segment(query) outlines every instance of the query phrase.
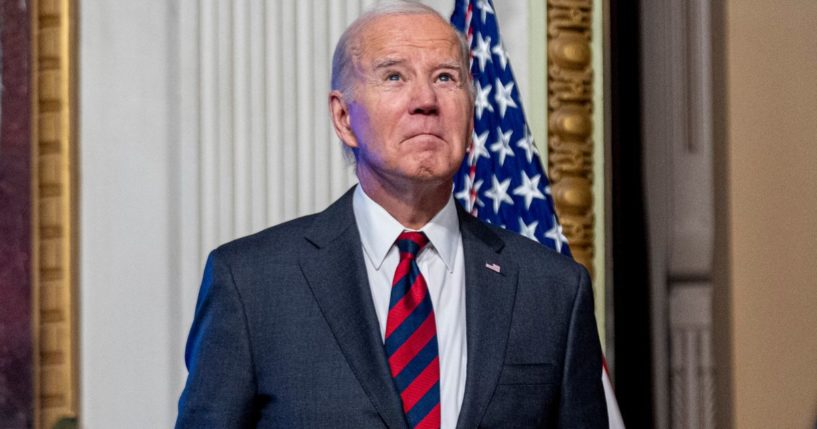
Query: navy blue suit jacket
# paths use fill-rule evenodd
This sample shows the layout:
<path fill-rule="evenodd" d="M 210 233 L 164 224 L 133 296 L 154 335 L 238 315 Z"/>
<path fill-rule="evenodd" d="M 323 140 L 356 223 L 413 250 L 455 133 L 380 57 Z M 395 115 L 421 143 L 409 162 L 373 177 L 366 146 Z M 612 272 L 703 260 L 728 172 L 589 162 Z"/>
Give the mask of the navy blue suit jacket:
<path fill-rule="evenodd" d="M 391 379 L 367 277 L 350 191 L 322 213 L 293 220 L 222 246 L 210 253 L 185 354 L 189 375 L 179 403 L 178 428 L 280 427 L 285 428 L 407 428 L 398 394 Z M 526 427 L 607 428 L 607 419 L 601 376 L 601 353 L 593 314 L 592 291 L 586 271 L 573 261 L 530 240 L 483 223 L 459 209 L 466 272 L 467 380 L 457 428 Z M 500 266 L 500 273 L 485 267 L 491 263 Z"/>

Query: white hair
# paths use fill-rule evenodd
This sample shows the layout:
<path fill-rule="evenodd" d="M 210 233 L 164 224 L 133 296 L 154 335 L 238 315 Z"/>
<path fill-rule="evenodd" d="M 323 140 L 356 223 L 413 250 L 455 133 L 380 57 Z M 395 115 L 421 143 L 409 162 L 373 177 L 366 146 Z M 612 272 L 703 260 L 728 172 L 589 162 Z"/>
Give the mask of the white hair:
<path fill-rule="evenodd" d="M 449 23 L 446 19 L 431 7 L 416 1 L 404 0 L 396 0 L 377 4 L 366 11 L 350 24 L 340 37 L 334 51 L 332 63 L 331 82 L 331 89 L 340 91 L 348 101 L 352 95 L 352 81 L 351 76 L 354 65 L 353 61 L 355 42 L 360 33 L 373 21 L 384 16 L 405 15 L 432 15 L 438 17 L 442 22 Z M 471 77 L 469 64 L 470 50 L 467 40 L 462 33 L 451 26 L 452 31 L 456 34 L 460 46 L 460 56 L 468 90 L 473 102 L 475 91 Z"/>

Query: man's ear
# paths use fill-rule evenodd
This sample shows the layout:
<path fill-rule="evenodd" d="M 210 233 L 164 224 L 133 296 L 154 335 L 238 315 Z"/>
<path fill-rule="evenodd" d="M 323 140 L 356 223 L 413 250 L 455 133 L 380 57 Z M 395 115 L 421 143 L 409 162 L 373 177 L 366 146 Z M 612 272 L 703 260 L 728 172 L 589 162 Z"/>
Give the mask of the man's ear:
<path fill-rule="evenodd" d="M 349 148 L 354 149 L 358 147 L 357 140 L 352 130 L 351 123 L 351 118 L 349 110 L 349 106 L 345 100 L 342 93 L 337 90 L 332 90 L 329 95 L 329 105 L 330 113 L 334 129 L 339 139 Z"/>

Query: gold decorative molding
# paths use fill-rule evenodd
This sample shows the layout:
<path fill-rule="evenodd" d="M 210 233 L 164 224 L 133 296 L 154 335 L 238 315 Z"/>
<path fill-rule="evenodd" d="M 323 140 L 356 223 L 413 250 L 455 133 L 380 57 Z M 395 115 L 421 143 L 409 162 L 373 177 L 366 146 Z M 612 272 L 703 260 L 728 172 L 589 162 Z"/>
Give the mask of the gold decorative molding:
<path fill-rule="evenodd" d="M 592 277 L 594 271 L 593 263 L 594 247 L 593 176 L 593 119 L 593 78 L 591 46 L 593 0 L 547 0 L 548 96 L 548 172 L 557 213 L 575 259 L 587 268 Z"/>
<path fill-rule="evenodd" d="M 76 418 L 78 397 L 76 287 L 76 162 L 75 123 L 73 115 L 75 103 L 74 52 L 75 37 L 72 4 L 71 0 L 30 0 L 32 27 L 32 228 L 33 245 L 32 255 L 34 354 L 34 428 L 50 429 L 62 418 Z"/>

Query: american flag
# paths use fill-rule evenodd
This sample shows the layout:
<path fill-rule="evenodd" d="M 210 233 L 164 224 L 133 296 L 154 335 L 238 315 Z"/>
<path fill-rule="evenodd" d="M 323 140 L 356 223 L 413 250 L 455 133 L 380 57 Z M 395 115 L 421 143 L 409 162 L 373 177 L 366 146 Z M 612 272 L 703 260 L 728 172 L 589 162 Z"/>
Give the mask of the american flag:
<path fill-rule="evenodd" d="M 570 250 L 555 213 L 550 186 L 525 118 L 519 93 L 507 54 L 501 40 L 492 0 L 457 0 L 451 19 L 452 24 L 466 35 L 471 49 L 471 70 L 476 87 L 473 145 L 455 178 L 454 194 L 464 207 L 480 219 L 516 232 L 569 256 Z M 600 369 L 606 397 L 610 429 L 623 429 L 624 425 L 606 368 Z"/>
<path fill-rule="evenodd" d="M 519 93 L 508 57 L 501 40 L 493 4 L 490 0 L 457 1 L 451 20 L 453 25 L 467 35 L 471 50 L 471 70 L 476 88 L 473 145 L 455 178 L 454 195 L 468 211 L 480 219 L 519 233 L 567 255 L 570 251 L 554 210 L 550 186 L 525 118 Z"/>

